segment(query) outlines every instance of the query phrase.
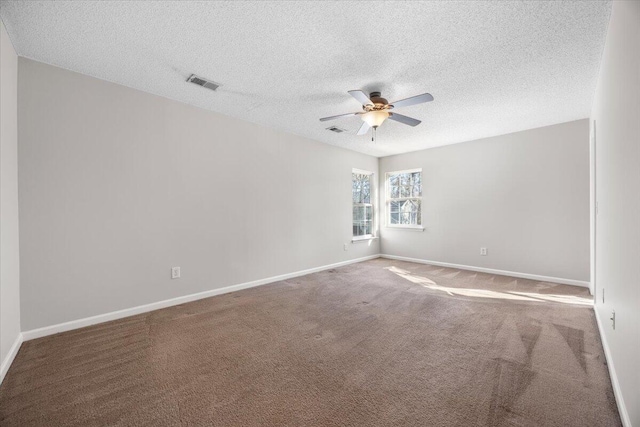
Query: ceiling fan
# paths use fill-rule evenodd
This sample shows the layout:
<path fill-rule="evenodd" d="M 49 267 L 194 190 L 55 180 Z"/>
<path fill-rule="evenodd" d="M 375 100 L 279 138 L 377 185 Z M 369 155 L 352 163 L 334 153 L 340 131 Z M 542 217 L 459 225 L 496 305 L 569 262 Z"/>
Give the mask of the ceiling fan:
<path fill-rule="evenodd" d="M 426 93 L 390 103 L 384 98 L 382 98 L 380 92 L 371 92 L 368 97 L 362 90 L 352 90 L 347 92 L 361 103 L 363 111 L 332 116 L 321 118 L 320 121 L 325 121 L 354 116 L 360 116 L 363 122 L 356 135 L 362 135 L 366 134 L 370 128 L 373 128 L 373 136 L 372 140 L 374 140 L 376 130 L 387 118 L 414 127 L 422 122 L 419 120 L 390 111 L 393 109 L 433 101 L 434 99 L 431 94 Z"/>

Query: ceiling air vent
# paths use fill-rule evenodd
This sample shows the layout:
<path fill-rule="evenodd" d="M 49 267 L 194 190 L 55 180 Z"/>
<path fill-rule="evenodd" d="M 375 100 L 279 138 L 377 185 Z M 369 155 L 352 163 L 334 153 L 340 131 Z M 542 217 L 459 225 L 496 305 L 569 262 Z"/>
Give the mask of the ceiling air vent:
<path fill-rule="evenodd" d="M 206 88 L 214 91 L 221 85 L 219 84 L 200 77 L 194 74 L 192 74 L 187 80 L 187 82 L 190 82 Z"/>
<path fill-rule="evenodd" d="M 345 129 L 341 129 L 341 128 L 334 126 L 330 126 L 332 127 L 326 128 L 326 129 L 333 132 L 338 133 L 346 132 L 345 131 Z"/>

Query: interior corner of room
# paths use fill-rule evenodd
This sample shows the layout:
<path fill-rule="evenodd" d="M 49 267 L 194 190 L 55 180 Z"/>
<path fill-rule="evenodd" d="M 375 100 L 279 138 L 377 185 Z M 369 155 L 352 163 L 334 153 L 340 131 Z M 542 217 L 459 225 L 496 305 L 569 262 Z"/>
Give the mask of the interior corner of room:
<path fill-rule="evenodd" d="M 182 25 L 193 24 L 182 40 L 176 28 L 153 29 L 168 22 L 158 3 L 78 2 L 75 9 L 66 3 L 1 1 L 0 19 L 0 425 L 178 425 L 204 421 L 227 425 L 430 425 L 438 419 L 446 425 L 640 425 L 640 84 L 640 2 L 473 2 L 455 10 L 445 3 L 361 3 L 395 23 L 402 21 L 432 49 L 410 54 L 400 48 L 389 53 L 347 36 L 362 25 L 346 20 L 358 10 L 357 4 L 297 4 L 297 11 L 275 2 L 209 3 L 199 16 L 186 8 L 192 2 L 167 2 L 164 7 Z M 145 386 L 138 413 L 122 401 L 127 389 L 143 384 L 129 379 L 117 393 L 119 411 L 109 410 L 109 380 L 139 375 Z M 229 31 L 229 39 L 214 34 L 189 52 L 175 50 L 212 22 Z M 494 389 L 482 395 L 461 377 L 441 378 L 458 364 L 475 381 Z M 449 75 L 464 72 L 482 84 L 472 89 Z M 64 358 L 71 373 L 60 380 L 52 370 Z M 425 29 L 421 8 L 443 20 Z M 493 17 L 491 38 L 475 15 Z M 442 400 L 429 402 L 428 388 L 441 391 Z M 62 382 L 38 382 L 27 370 Z M 230 393 L 217 395 L 207 378 Z M 463 59 L 486 51 L 483 61 Z M 61 17 L 59 26 L 47 23 L 51 15 Z M 92 393 L 70 396 L 86 386 Z M 449 368 L 435 357 L 452 359 Z M 477 352 L 478 367 L 468 361 Z"/>

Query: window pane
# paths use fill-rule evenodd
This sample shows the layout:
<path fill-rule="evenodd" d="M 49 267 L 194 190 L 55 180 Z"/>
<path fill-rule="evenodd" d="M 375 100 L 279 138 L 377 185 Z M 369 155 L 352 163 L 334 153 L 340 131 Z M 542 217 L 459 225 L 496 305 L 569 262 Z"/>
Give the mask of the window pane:
<path fill-rule="evenodd" d="M 422 196 L 421 172 L 413 172 L 411 173 L 406 173 L 389 175 L 388 183 L 389 187 L 389 196 L 391 199 L 395 198 L 418 197 Z"/>
<path fill-rule="evenodd" d="M 362 203 L 370 203 L 370 176 L 366 175 L 363 175 L 362 178 L 361 193 L 362 191 Z"/>
<path fill-rule="evenodd" d="M 353 220 L 355 224 L 355 222 L 364 220 L 364 206 L 354 206 L 353 209 Z"/>
<path fill-rule="evenodd" d="M 353 206 L 353 235 L 355 236 L 372 235 L 373 225 L 373 206 Z"/>
<path fill-rule="evenodd" d="M 391 224 L 399 224 L 399 213 L 397 212 L 391 212 L 390 216 L 390 220 Z"/>
<path fill-rule="evenodd" d="M 401 202 L 396 201 L 392 201 L 391 203 L 390 201 L 390 212 L 398 212 L 400 209 Z"/>
<path fill-rule="evenodd" d="M 354 222 L 353 227 L 353 235 L 356 236 L 370 235 L 373 234 L 372 231 L 372 222 L 368 221 L 363 221 L 359 222 Z"/>
<path fill-rule="evenodd" d="M 421 225 L 421 204 L 419 199 L 412 199 L 401 202 L 396 202 L 401 205 L 398 213 L 392 211 L 390 215 L 392 224 L 413 225 Z M 397 218 L 397 222 L 393 221 Z"/>
<path fill-rule="evenodd" d="M 364 235 L 371 235 L 372 233 L 372 223 L 370 222 L 366 222 L 364 228 Z"/>
<path fill-rule="evenodd" d="M 353 173 L 352 176 L 352 199 L 354 203 L 371 203 L 371 176 L 364 174 L 357 174 Z"/>
<path fill-rule="evenodd" d="M 412 179 L 413 183 L 412 190 L 412 197 L 421 197 L 422 193 L 421 177 L 421 173 L 420 172 L 416 172 L 411 175 L 413 175 Z"/>
<path fill-rule="evenodd" d="M 353 174 L 352 177 L 352 184 L 353 202 L 356 203 L 360 203 L 361 193 L 361 189 L 360 182 L 358 176 L 358 174 Z"/>
<path fill-rule="evenodd" d="M 365 206 L 365 219 L 369 221 L 372 221 L 373 217 L 373 207 L 371 206 Z"/>
<path fill-rule="evenodd" d="M 354 203 L 359 203 L 360 201 L 360 184 L 357 178 L 358 174 L 352 174 L 352 199 Z"/>

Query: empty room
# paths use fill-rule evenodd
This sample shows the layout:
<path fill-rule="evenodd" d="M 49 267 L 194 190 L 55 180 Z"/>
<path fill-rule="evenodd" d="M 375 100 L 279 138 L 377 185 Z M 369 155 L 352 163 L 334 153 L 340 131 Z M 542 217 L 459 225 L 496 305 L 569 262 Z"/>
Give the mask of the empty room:
<path fill-rule="evenodd" d="M 493 1 L 28 1 L 0 0 L 0 426 L 363 426 L 499 426 L 640 427 L 640 2 L 623 0 Z"/>

